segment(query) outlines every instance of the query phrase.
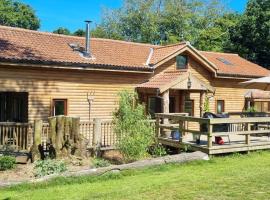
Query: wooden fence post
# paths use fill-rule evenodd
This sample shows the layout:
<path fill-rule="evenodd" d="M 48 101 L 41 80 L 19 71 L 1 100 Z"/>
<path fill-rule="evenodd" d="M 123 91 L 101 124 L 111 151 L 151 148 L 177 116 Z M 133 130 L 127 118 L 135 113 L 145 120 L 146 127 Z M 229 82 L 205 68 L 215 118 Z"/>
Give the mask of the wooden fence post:
<path fill-rule="evenodd" d="M 249 133 L 245 135 L 245 143 L 248 145 L 250 145 L 250 133 Z M 247 126 L 248 131 L 251 131 L 251 124 L 248 123 Z"/>
<path fill-rule="evenodd" d="M 160 122 L 160 118 L 158 117 L 156 117 L 155 128 L 156 139 L 156 143 L 157 145 L 159 140 L 158 139 L 160 135 L 160 127 L 159 126 Z"/>
<path fill-rule="evenodd" d="M 212 139 L 213 125 L 209 123 L 208 124 L 208 137 L 207 135 L 208 139 L 208 148 L 212 148 Z"/>
<path fill-rule="evenodd" d="M 102 135 L 101 130 L 102 132 L 101 127 L 101 119 L 99 119 L 95 118 L 94 121 L 94 125 L 93 140 L 93 146 L 94 154 L 97 158 L 100 154 L 101 142 L 102 142 L 101 139 Z"/>
<path fill-rule="evenodd" d="M 179 121 L 179 134 L 180 138 L 179 136 L 179 142 L 183 142 L 184 138 L 184 131 L 183 133 L 184 127 L 184 122 L 180 120 Z"/>
<path fill-rule="evenodd" d="M 40 152 L 39 154 L 39 148 L 38 150 L 40 143 L 41 145 L 41 137 L 42 133 L 43 121 L 41 120 L 35 120 L 34 123 L 34 134 L 33 138 L 34 136 L 32 151 L 32 162 L 36 160 L 41 156 L 39 156 Z"/>

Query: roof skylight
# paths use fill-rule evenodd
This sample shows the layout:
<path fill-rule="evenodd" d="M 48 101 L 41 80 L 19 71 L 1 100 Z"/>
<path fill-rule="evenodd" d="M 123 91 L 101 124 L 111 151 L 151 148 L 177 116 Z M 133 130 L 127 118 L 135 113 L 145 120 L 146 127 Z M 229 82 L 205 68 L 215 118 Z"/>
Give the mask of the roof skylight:
<path fill-rule="evenodd" d="M 223 58 L 219 58 L 221 57 L 217 58 L 215 58 L 224 64 L 227 65 L 234 65 L 234 64 L 227 60 Z"/>

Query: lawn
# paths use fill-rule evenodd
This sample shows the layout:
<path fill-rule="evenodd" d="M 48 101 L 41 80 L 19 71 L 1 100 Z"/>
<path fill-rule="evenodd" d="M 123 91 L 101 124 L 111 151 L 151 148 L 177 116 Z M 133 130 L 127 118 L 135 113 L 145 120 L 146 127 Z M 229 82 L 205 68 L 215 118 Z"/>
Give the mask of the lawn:
<path fill-rule="evenodd" d="M 270 152 L 265 151 L 263 152 L 257 152 L 244 155 L 232 155 L 224 157 L 216 157 L 211 159 L 211 161 L 195 162 L 179 165 L 168 165 L 140 170 L 133 170 L 115 174 L 104 175 L 100 177 L 60 178 L 47 183 L 31 185 L 27 184 L 6 189 L 0 190 L 0 199 L 32 199 L 107 199 L 201 199 L 213 200 L 220 199 L 270 199 Z"/>

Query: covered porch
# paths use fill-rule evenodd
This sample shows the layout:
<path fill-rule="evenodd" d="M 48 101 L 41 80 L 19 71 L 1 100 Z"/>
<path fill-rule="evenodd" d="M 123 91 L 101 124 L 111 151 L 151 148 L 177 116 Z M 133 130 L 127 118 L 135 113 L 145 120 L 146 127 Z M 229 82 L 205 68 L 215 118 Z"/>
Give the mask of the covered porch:
<path fill-rule="evenodd" d="M 155 119 L 155 113 L 186 113 L 190 116 L 202 117 L 205 101 L 207 96 L 212 96 L 215 91 L 213 87 L 197 78 L 197 77 L 188 72 L 165 72 L 157 75 L 148 81 L 137 86 L 136 90 L 137 90 L 141 102 L 145 103 L 146 109 L 151 116 Z"/>

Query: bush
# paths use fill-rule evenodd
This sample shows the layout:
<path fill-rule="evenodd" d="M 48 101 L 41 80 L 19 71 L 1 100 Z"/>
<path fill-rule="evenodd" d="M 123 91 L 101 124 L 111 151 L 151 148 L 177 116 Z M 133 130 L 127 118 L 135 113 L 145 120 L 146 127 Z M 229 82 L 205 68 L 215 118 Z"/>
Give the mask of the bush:
<path fill-rule="evenodd" d="M 106 167 L 110 165 L 110 162 L 106 160 L 98 158 L 94 158 L 92 161 L 93 166 L 97 168 L 104 167 Z"/>
<path fill-rule="evenodd" d="M 64 161 L 60 161 L 56 160 L 47 159 L 45 160 L 40 160 L 35 162 L 34 165 L 34 173 L 36 177 L 40 177 L 53 174 L 57 174 L 62 173 L 66 171 L 67 171 L 67 167 Z"/>
<path fill-rule="evenodd" d="M 0 156 L 0 171 L 2 171 L 12 169 L 15 167 L 16 161 L 15 157 L 9 156 Z"/>
<path fill-rule="evenodd" d="M 150 117 L 146 115 L 145 109 L 144 105 L 138 104 L 138 97 L 136 93 L 127 91 L 123 91 L 118 95 L 120 96 L 119 105 L 119 109 L 114 114 L 113 123 L 114 121 L 114 130 L 117 136 L 117 146 L 122 154 L 125 161 L 131 161 L 138 160 L 144 158 L 148 156 L 148 147 L 154 143 L 154 129 L 150 122 Z"/>
<path fill-rule="evenodd" d="M 161 157 L 167 155 L 167 152 L 165 148 L 160 144 L 150 147 L 149 151 L 152 156 L 155 157 Z"/>

